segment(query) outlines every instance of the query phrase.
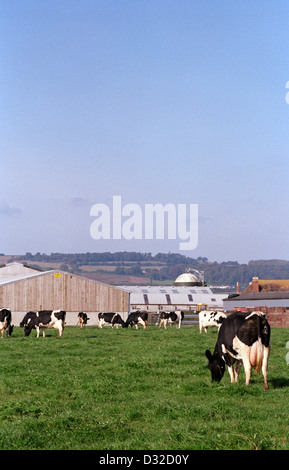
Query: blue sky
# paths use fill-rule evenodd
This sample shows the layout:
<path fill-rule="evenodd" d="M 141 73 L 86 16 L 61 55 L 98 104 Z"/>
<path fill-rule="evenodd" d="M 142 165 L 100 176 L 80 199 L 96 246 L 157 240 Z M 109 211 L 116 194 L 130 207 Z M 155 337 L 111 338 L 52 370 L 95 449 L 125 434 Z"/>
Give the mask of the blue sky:
<path fill-rule="evenodd" d="M 0 4 L 1 30 L 1 127 L 0 252 L 6 254 L 101 251 L 179 252 L 179 240 L 94 240 L 90 235 L 92 204 L 103 203 L 111 206 L 113 196 L 120 195 L 124 204 L 199 204 L 198 245 L 195 250 L 181 252 L 191 257 L 206 256 L 212 261 L 280 258 L 289 259 L 288 173 L 289 125 L 289 105 L 285 100 L 289 78 L 289 37 L 288 30 L 289 6 L 287 1 L 219 0 L 147 0 L 143 2 L 135 0 L 8 0 Z"/>

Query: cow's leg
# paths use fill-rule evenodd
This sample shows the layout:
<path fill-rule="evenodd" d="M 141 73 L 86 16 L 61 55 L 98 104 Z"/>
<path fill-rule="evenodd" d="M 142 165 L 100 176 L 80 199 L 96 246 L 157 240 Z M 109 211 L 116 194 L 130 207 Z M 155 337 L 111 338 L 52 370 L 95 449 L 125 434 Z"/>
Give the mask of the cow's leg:
<path fill-rule="evenodd" d="M 268 370 L 268 361 L 270 349 L 270 347 L 264 347 L 263 353 L 262 370 L 263 375 L 264 379 L 264 389 L 267 390 L 269 389 L 267 378 Z"/>
<path fill-rule="evenodd" d="M 37 335 L 37 339 L 39 337 L 40 329 L 37 325 L 35 328 L 36 328 Z"/>
<path fill-rule="evenodd" d="M 143 327 L 145 330 L 146 326 L 146 325 L 144 320 L 142 320 L 139 316 L 138 323 L 140 323 Z"/>
<path fill-rule="evenodd" d="M 1 337 L 4 338 L 4 327 L 1 331 Z"/>
<path fill-rule="evenodd" d="M 235 374 L 233 365 L 231 365 L 229 366 L 228 364 L 228 371 L 230 375 L 231 383 L 234 383 L 235 381 Z"/>
<path fill-rule="evenodd" d="M 242 360 L 238 360 L 236 365 L 235 368 L 235 382 L 238 382 L 240 370 L 242 366 L 242 362 L 243 364 Z"/>
<path fill-rule="evenodd" d="M 204 329 L 205 333 L 207 333 L 207 328 L 205 326 Z"/>
<path fill-rule="evenodd" d="M 249 357 L 249 352 L 248 350 L 248 354 L 244 355 L 243 360 L 244 367 L 246 379 L 246 385 L 249 385 L 251 376 L 251 365 Z"/>
<path fill-rule="evenodd" d="M 161 327 L 164 323 L 164 319 L 161 319 L 159 326 L 160 329 Z"/>
<path fill-rule="evenodd" d="M 45 330 L 43 327 L 42 332 L 43 338 L 45 338 Z"/>

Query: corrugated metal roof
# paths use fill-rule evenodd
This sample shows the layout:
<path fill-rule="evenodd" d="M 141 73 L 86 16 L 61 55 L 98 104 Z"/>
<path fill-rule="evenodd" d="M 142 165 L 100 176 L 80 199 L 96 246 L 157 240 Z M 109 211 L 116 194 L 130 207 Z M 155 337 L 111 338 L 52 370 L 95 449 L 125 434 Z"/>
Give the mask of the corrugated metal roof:
<path fill-rule="evenodd" d="M 192 306 L 200 304 L 206 304 L 213 308 L 223 308 L 223 300 L 226 296 L 226 294 L 214 294 L 209 287 L 201 286 L 188 286 L 190 287 L 182 286 L 122 286 L 122 288 L 130 292 L 130 301 L 131 305 L 160 305 L 164 306 L 175 305 L 190 305 Z"/>
<path fill-rule="evenodd" d="M 28 280 L 36 277 L 45 276 L 53 274 L 64 274 L 72 276 L 78 278 L 89 281 L 93 283 L 100 284 L 120 290 L 126 290 L 121 286 L 119 286 L 119 287 L 111 285 L 82 276 L 60 270 L 50 270 L 48 271 L 42 271 L 24 275 L 12 276 L 6 279 L 2 280 L 0 280 L 0 286 L 16 282 L 20 282 L 24 280 Z"/>
<path fill-rule="evenodd" d="M 289 291 L 279 291 L 277 292 L 261 292 L 240 294 L 240 295 L 224 299 L 224 310 L 231 310 L 239 308 L 260 307 L 264 306 L 269 307 L 289 307 Z"/>
<path fill-rule="evenodd" d="M 0 267 L 0 284 L 7 281 L 9 282 L 12 280 L 16 279 L 29 277 L 44 271 L 42 271 L 25 265 L 14 261 L 15 262 L 7 263 L 7 264 Z"/>
<path fill-rule="evenodd" d="M 243 293 L 239 295 L 233 297 L 229 297 L 224 299 L 224 302 L 230 301 L 234 301 L 236 302 L 246 300 L 268 300 L 273 299 L 271 300 L 280 299 L 289 299 L 289 291 L 276 291 L 274 292 L 265 292 L 247 293 Z"/>
<path fill-rule="evenodd" d="M 0 280 L 0 286 L 3 285 L 11 283 L 16 282 L 27 279 L 33 278 L 39 276 L 41 276 L 50 272 L 52 271 L 48 271 L 46 272 L 42 272 L 32 273 L 24 275 L 25 274 L 19 275 L 14 275 Z"/>

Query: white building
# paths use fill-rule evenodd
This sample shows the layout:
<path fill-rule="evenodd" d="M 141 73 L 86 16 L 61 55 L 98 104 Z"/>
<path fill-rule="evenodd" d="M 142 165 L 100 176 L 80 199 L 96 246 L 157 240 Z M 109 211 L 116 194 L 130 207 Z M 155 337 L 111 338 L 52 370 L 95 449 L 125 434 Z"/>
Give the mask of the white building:
<path fill-rule="evenodd" d="M 204 285 L 201 277 L 198 272 L 193 273 L 189 272 L 180 275 L 173 284 L 172 286 L 121 286 L 130 293 L 130 310 L 138 309 L 150 311 L 156 311 L 161 310 L 170 311 L 177 310 L 198 311 L 204 309 L 223 309 L 223 299 L 228 296 L 225 294 L 217 294 L 213 293 L 210 287 Z"/>

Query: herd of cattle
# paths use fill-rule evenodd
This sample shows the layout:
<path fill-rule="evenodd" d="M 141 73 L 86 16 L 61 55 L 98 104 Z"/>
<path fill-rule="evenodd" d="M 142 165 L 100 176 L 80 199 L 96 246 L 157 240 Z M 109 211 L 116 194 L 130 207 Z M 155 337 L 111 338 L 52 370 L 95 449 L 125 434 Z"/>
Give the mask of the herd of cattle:
<path fill-rule="evenodd" d="M 242 363 L 244 365 L 246 385 L 249 385 L 252 367 L 258 372 L 262 369 L 265 390 L 269 389 L 267 377 L 270 346 L 270 326 L 264 313 L 257 311 L 250 313 L 237 311 L 227 316 L 222 312 L 214 311 L 201 311 L 199 315 L 199 332 L 201 333 L 203 328 L 206 333 L 208 327 L 216 326 L 219 330 L 217 340 L 213 354 L 207 349 L 205 353 L 208 360 L 208 366 L 213 381 L 220 381 L 224 374 L 226 364 L 230 375 L 231 383 L 237 382 Z M 28 337 L 34 328 L 39 338 L 41 328 L 45 338 L 45 328 L 56 328 L 59 332 L 59 336 L 62 336 L 65 325 L 66 312 L 62 310 L 45 310 L 36 312 L 27 312 L 20 323 L 20 327 L 24 327 L 24 335 Z M 137 330 L 139 324 L 146 328 L 148 319 L 148 312 L 137 311 L 130 313 L 126 321 L 117 313 L 98 313 L 98 328 L 109 325 L 113 328 L 135 326 Z M 174 312 L 161 312 L 159 318 L 159 329 L 163 325 L 166 330 L 168 324 L 176 323 L 177 328 L 180 328 L 184 315 L 182 311 Z M 11 310 L 3 308 L 0 312 L 0 331 L 3 339 L 5 330 L 7 336 L 11 336 L 13 330 Z M 77 324 L 82 328 L 90 320 L 85 312 L 79 312 Z"/>
<path fill-rule="evenodd" d="M 41 328 L 43 336 L 45 338 L 45 328 L 54 328 L 58 330 L 60 338 L 63 334 L 65 324 L 66 312 L 62 310 L 43 310 L 35 312 L 30 311 L 26 313 L 24 317 L 20 323 L 20 327 L 24 327 L 24 335 L 28 337 L 34 328 L 39 338 Z M 119 326 L 124 328 L 135 326 L 138 330 L 138 325 L 142 325 L 144 329 L 147 327 L 148 317 L 148 312 L 136 311 L 129 314 L 125 322 L 120 315 L 120 314 L 112 312 L 98 314 L 98 327 L 101 328 L 105 325 L 109 325 L 118 328 Z M 5 330 L 7 336 L 11 336 L 13 329 L 11 311 L 4 308 L 0 310 L 0 330 L 2 338 L 4 337 Z M 180 328 L 185 312 L 178 311 L 174 312 L 160 312 L 160 327 L 163 325 L 166 330 L 168 322 L 170 324 L 177 322 L 177 327 Z M 81 328 L 85 326 L 89 319 L 85 312 L 80 312 L 78 315 L 78 319 L 77 323 Z"/>

